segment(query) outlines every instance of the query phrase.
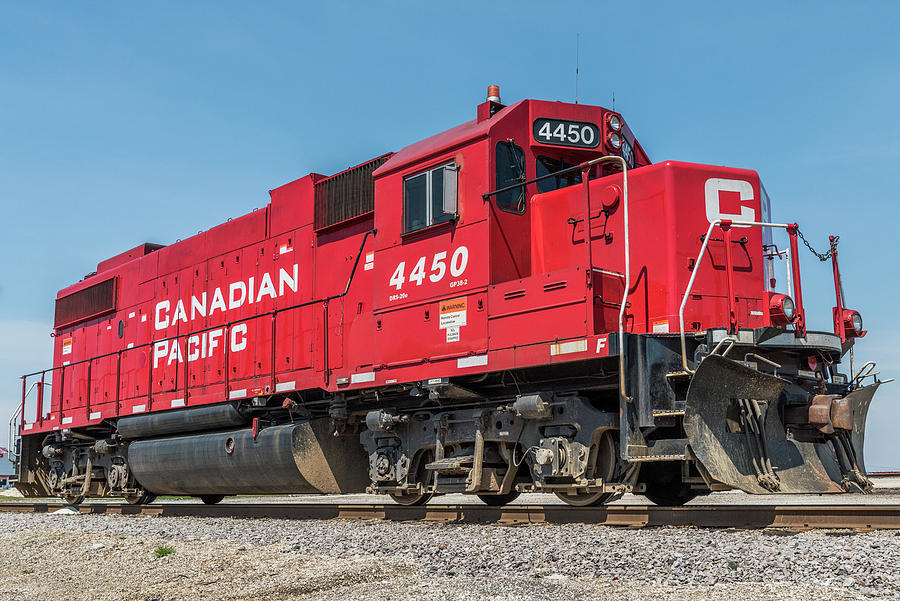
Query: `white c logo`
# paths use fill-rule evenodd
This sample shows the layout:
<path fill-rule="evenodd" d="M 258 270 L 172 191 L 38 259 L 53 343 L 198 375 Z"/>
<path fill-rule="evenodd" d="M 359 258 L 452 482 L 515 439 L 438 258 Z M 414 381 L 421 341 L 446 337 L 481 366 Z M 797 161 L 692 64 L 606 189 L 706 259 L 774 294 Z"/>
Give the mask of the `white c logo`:
<path fill-rule="evenodd" d="M 756 221 L 756 214 L 753 207 L 740 206 L 740 214 L 729 214 L 721 212 L 719 193 L 723 191 L 728 192 L 739 192 L 741 203 L 754 200 L 753 188 L 751 183 L 743 180 L 738 180 L 711 178 L 705 182 L 705 197 L 706 215 L 709 223 L 722 219 L 745 221 Z M 736 225 L 733 227 L 750 227 Z"/>

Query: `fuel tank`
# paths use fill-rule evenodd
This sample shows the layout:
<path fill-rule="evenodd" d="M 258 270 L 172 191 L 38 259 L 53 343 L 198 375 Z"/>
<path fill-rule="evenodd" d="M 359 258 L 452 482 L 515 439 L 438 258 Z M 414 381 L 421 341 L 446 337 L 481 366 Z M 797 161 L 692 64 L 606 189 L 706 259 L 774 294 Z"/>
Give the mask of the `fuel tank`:
<path fill-rule="evenodd" d="M 364 492 L 368 482 L 368 458 L 359 442 L 358 435 L 333 437 L 330 421 L 326 418 L 300 423 L 262 428 L 255 438 L 251 429 L 237 429 L 137 441 L 130 444 L 128 450 L 128 463 L 137 481 L 147 490 L 157 494 L 199 495 L 204 494 L 246 494 L 349 493 Z"/>

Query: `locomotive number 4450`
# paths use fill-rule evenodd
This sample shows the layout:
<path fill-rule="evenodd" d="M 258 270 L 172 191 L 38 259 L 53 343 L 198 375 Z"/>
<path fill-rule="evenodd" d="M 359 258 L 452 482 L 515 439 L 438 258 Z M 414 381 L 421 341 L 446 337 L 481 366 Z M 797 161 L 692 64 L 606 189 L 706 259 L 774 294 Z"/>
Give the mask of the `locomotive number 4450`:
<path fill-rule="evenodd" d="M 468 261 L 468 250 L 466 246 L 459 246 L 453 253 L 448 266 L 447 261 L 447 251 L 439 252 L 432 256 L 430 272 L 426 275 L 426 256 L 420 257 L 415 264 L 407 279 L 405 275 L 405 261 L 401 261 L 397 266 L 390 279 L 389 284 L 397 290 L 401 290 L 406 281 L 413 282 L 418 286 L 422 284 L 426 277 L 433 283 L 438 283 L 446 276 L 449 266 L 449 272 L 452 277 L 459 277 L 465 272 Z"/>
<path fill-rule="evenodd" d="M 533 135 L 536 141 L 543 144 L 588 148 L 594 148 L 599 145 L 601 136 L 599 128 L 595 124 L 583 122 L 543 118 L 537 118 L 533 124 Z"/>

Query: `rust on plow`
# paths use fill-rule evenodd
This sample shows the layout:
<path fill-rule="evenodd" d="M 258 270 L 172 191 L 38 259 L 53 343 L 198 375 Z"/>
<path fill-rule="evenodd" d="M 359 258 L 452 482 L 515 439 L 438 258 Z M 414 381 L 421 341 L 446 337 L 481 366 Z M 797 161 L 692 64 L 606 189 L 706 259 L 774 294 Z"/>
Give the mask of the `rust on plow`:
<path fill-rule="evenodd" d="M 801 529 L 900 529 L 900 505 L 703 505 L 676 507 L 633 505 L 612 505 L 604 507 L 573 507 L 562 505 L 510 505 L 503 507 L 470 504 L 411 506 L 388 504 L 366 504 L 352 505 L 297 503 L 281 504 L 236 504 L 205 505 L 182 503 L 144 505 L 140 506 L 121 503 L 90 503 L 77 506 L 82 514 L 133 515 L 172 517 L 197 517 L 260 518 L 322 520 L 336 519 L 357 520 L 418 521 L 452 523 L 490 523 L 504 525 L 580 523 L 633 528 L 675 526 L 751 529 L 768 528 Z M 66 506 L 58 502 L 0 502 L 0 512 L 22 512 L 49 513 Z"/>

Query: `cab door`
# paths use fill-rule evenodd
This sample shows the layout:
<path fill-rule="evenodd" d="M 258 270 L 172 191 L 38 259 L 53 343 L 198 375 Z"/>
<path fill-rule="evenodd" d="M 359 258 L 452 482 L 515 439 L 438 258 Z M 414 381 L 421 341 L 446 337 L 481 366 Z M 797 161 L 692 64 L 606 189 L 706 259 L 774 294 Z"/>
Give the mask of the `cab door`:
<path fill-rule="evenodd" d="M 482 198 L 468 190 L 473 183 L 460 155 L 450 155 L 427 163 L 408 167 L 376 182 L 376 221 L 378 233 L 374 262 L 375 278 L 376 364 L 388 369 L 430 362 L 442 375 L 454 372 L 459 357 L 485 354 L 487 350 L 486 290 L 488 281 L 487 232 Z M 380 198 L 394 201 L 378 203 Z"/>

